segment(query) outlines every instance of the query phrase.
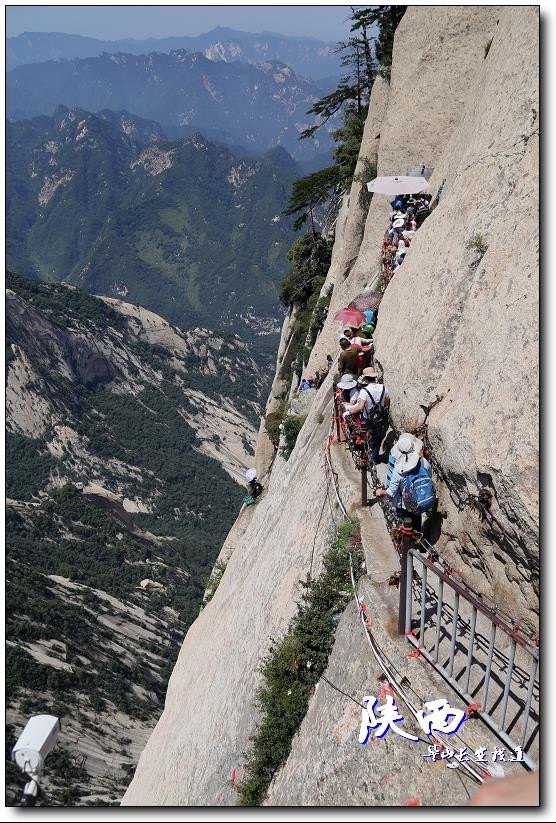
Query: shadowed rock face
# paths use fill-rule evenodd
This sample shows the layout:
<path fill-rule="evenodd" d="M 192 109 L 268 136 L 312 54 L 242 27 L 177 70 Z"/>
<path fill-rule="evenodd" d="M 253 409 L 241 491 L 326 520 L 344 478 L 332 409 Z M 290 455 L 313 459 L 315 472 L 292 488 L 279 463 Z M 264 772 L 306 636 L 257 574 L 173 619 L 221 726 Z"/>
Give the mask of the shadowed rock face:
<path fill-rule="evenodd" d="M 537 600 L 533 580 L 537 563 L 537 236 L 536 64 L 538 11 L 532 8 L 458 7 L 409 7 L 396 34 L 390 91 L 368 114 L 379 127 L 378 174 L 393 174 L 419 162 L 435 166 L 432 194 L 442 188 L 437 208 L 420 230 L 403 266 L 395 275 L 381 306 L 375 346 L 392 399 L 392 416 L 397 427 L 418 430 L 437 394 L 444 398 L 426 415 L 442 510 L 446 513 L 441 540 L 444 555 L 471 583 L 490 593 L 503 608 L 534 624 Z M 316 530 L 315 559 L 322 557 L 323 535 L 332 524 L 332 507 L 323 507 L 321 530 L 317 530 L 325 484 L 322 451 L 328 431 L 331 378 L 320 387 L 287 465 L 277 456 L 264 499 L 239 517 L 222 552 L 229 562 L 215 596 L 188 633 L 171 680 L 165 711 L 146 748 L 123 805 L 230 804 L 236 801 L 227 778 L 239 764 L 258 720 L 255 702 L 259 666 L 272 637 L 281 638 L 300 593 L 296 582 L 306 571 Z M 395 790 L 386 787 L 383 769 L 367 769 L 363 792 L 352 769 L 346 769 L 344 756 L 353 764 L 355 712 L 340 712 L 337 693 L 320 684 L 288 759 L 269 792 L 268 804 L 320 802 L 346 805 L 383 799 L 392 804 L 403 802 L 403 788 L 416 785 L 412 763 L 395 777 Z M 387 199 L 374 196 L 360 244 L 356 230 L 341 256 L 342 226 L 357 225 L 354 202 L 344 199 L 327 286 L 334 285 L 330 314 L 307 369 L 335 350 L 338 330 L 331 317 L 374 277 L 389 210 Z M 348 690 L 365 688 L 373 673 L 352 634 L 350 610 L 342 618 L 329 670 L 333 681 Z M 341 493 L 348 506 L 357 499 L 359 477 L 341 448 L 337 466 Z M 492 508 L 483 521 L 468 498 L 484 486 L 492 492 Z M 445 804 L 448 789 L 436 778 L 427 782 L 425 803 Z M 382 607 L 380 589 L 364 585 L 365 598 L 378 613 Z M 482 258 L 466 246 L 477 232 L 489 246 Z M 406 646 L 391 655 L 399 671 L 409 671 Z M 466 802 L 453 789 L 448 802 Z"/>
<path fill-rule="evenodd" d="M 49 362 L 72 380 L 84 386 L 89 387 L 109 382 L 117 376 L 123 376 L 102 351 L 95 346 L 94 339 L 76 331 L 63 330 L 58 326 L 50 322 L 47 317 L 15 294 L 7 292 L 7 331 L 15 335 L 28 354 Z"/>

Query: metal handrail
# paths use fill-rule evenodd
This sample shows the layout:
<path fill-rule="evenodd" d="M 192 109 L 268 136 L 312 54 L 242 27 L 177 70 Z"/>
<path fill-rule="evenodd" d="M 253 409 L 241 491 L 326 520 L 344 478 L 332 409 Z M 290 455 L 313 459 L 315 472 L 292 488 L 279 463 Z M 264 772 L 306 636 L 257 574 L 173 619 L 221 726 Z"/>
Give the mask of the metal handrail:
<path fill-rule="evenodd" d="M 539 649 L 535 645 L 516 631 L 516 627 L 504 620 L 493 610 L 488 608 L 463 585 L 447 572 L 441 564 L 424 555 L 414 547 L 415 534 L 407 522 L 402 529 L 399 623 L 398 628 L 418 650 L 420 654 L 469 705 L 475 706 L 473 697 L 469 692 L 470 679 L 476 635 L 477 613 L 481 614 L 491 625 L 480 707 L 476 709 L 477 714 L 498 737 L 512 749 L 519 747 L 523 750 L 526 745 L 528 727 L 532 712 L 533 697 L 536 685 L 538 690 L 537 674 L 539 659 Z M 517 721 L 506 724 L 506 717 L 513 675 L 518 669 L 515 663 L 515 653 L 518 645 L 530 658 L 526 696 L 523 705 L 523 713 L 518 738 L 509 733 Z M 498 629 L 509 639 L 510 645 L 507 659 L 500 669 L 506 668 L 501 702 L 495 701 L 495 708 L 501 707 L 498 721 L 488 709 L 488 696 L 492 679 L 496 638 Z M 470 632 L 462 685 L 454 675 L 454 662 L 456 655 L 457 632 L 461 597 L 471 607 Z M 436 612 L 436 636 L 432 653 L 424 646 L 426 619 L 427 583 L 432 573 L 439 579 Z M 446 585 L 454 591 L 453 615 L 445 631 L 450 641 L 447 664 L 443 665 L 439 662 L 440 637 L 442 629 L 442 610 L 446 602 L 444 596 Z M 419 636 L 415 636 L 412 631 L 414 594 L 413 590 L 415 561 L 421 563 L 423 570 L 417 585 L 420 589 L 421 611 L 419 615 Z M 522 763 L 530 769 L 536 768 L 536 762 L 524 750 Z M 530 742 L 536 734 L 536 730 L 529 737 Z"/>

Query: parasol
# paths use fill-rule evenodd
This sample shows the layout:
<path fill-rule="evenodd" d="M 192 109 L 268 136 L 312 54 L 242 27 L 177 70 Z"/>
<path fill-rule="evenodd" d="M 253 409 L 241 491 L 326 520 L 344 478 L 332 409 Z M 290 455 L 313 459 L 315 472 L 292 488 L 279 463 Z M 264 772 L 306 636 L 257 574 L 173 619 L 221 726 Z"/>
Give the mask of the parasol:
<path fill-rule="evenodd" d="M 370 291 L 364 291 L 355 297 L 348 306 L 349 309 L 357 309 L 363 312 L 369 309 L 376 311 L 379 307 L 382 297 L 381 293 Z"/>
<path fill-rule="evenodd" d="M 423 177 L 403 176 L 384 177 L 378 177 L 367 183 L 367 187 L 368 191 L 378 194 L 392 195 L 411 194 L 416 194 L 429 188 L 429 182 Z"/>
<path fill-rule="evenodd" d="M 337 311 L 334 315 L 334 320 L 341 322 L 345 325 L 355 328 L 358 328 L 366 322 L 366 318 L 362 311 L 356 308 L 347 307 Z"/>

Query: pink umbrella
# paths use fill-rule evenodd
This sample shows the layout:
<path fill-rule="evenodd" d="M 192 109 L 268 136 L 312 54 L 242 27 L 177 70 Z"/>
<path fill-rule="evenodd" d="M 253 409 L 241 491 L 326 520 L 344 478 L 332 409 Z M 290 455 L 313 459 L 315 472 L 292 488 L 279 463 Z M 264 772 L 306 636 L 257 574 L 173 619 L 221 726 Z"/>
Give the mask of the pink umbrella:
<path fill-rule="evenodd" d="M 363 312 L 358 309 L 351 308 L 344 308 L 338 311 L 334 315 L 334 320 L 341 322 L 347 326 L 357 328 L 366 323 L 366 317 Z"/>

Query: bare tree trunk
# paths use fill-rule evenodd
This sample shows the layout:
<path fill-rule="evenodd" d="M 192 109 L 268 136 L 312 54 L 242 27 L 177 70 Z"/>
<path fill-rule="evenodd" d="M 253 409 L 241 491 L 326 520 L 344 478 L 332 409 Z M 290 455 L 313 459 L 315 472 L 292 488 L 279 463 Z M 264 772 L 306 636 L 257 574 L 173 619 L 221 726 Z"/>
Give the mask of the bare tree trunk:
<path fill-rule="evenodd" d="M 311 205 L 310 204 L 309 209 L 309 210 L 311 221 L 313 240 L 314 244 L 316 244 L 317 237 L 316 232 L 313 215 L 313 209 Z"/>

